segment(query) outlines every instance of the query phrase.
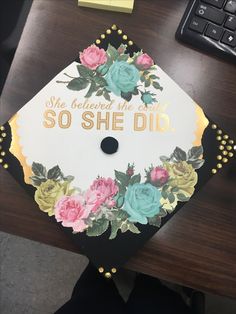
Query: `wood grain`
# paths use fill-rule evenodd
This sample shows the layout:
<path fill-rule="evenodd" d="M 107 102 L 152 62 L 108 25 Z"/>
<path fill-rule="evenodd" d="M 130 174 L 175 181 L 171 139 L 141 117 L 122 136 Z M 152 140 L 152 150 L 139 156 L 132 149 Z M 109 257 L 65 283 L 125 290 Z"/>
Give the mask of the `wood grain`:
<path fill-rule="evenodd" d="M 177 42 L 174 37 L 179 22 L 187 4 L 187 0 L 168 1 L 164 0 L 136 0 L 133 15 L 78 8 L 76 0 L 36 0 L 33 4 L 1 98 L 0 125 L 8 119 L 28 101 L 51 79 L 62 69 L 77 57 L 79 51 L 90 44 L 107 28 L 115 23 L 121 27 L 127 35 L 152 56 L 156 61 L 182 88 L 202 106 L 206 113 L 232 137 L 236 138 L 236 87 L 236 70 L 235 66 L 187 47 Z M 205 291 L 236 298 L 236 164 L 235 159 L 217 175 L 213 177 L 191 201 L 178 213 L 127 263 L 126 267 L 174 282 Z M 49 221 L 45 215 L 39 211 L 33 201 L 13 179 L 1 167 L 0 172 L 0 229 L 4 231 L 69 250 L 80 252 L 77 248 L 57 226 Z"/>

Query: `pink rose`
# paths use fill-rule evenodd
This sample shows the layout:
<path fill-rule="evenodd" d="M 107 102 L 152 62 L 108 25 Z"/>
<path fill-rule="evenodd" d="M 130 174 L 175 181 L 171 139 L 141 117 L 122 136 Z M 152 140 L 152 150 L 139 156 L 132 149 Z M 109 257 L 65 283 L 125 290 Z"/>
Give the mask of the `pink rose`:
<path fill-rule="evenodd" d="M 136 61 L 135 62 L 139 69 L 144 70 L 148 69 L 152 66 L 154 65 L 154 61 L 153 60 L 148 54 L 145 53 L 137 57 Z"/>
<path fill-rule="evenodd" d="M 94 44 L 83 50 L 83 52 L 80 52 L 80 60 L 83 65 L 93 70 L 94 70 L 99 66 L 107 62 L 107 56 L 105 50 L 99 48 Z"/>
<path fill-rule="evenodd" d="M 86 207 L 90 212 L 95 213 L 99 211 L 99 208 L 100 206 L 103 202 L 103 197 L 99 191 L 95 190 L 87 190 L 85 194 L 85 197 Z"/>
<path fill-rule="evenodd" d="M 55 208 L 55 217 L 57 221 L 58 222 L 62 222 L 63 227 L 72 227 L 74 232 L 83 232 L 87 227 L 87 226 L 84 221 L 88 216 L 90 212 L 84 205 L 84 200 L 83 196 L 79 195 L 75 195 L 73 196 L 64 196 L 56 203 Z"/>
<path fill-rule="evenodd" d="M 105 202 L 107 203 L 105 203 L 108 208 L 112 208 L 116 205 L 116 201 L 114 199 L 110 199 Z"/>
<path fill-rule="evenodd" d="M 100 199 L 102 202 L 103 203 L 108 200 L 112 198 L 118 191 L 118 187 L 113 179 L 109 178 L 105 179 L 106 178 L 97 178 L 93 183 L 90 188 L 92 190 L 94 190 L 100 193 Z"/>
<path fill-rule="evenodd" d="M 156 167 L 152 169 L 150 173 L 150 177 L 152 182 L 153 183 L 159 186 L 161 186 L 165 184 L 168 181 L 169 175 L 167 170 L 161 167 Z"/>

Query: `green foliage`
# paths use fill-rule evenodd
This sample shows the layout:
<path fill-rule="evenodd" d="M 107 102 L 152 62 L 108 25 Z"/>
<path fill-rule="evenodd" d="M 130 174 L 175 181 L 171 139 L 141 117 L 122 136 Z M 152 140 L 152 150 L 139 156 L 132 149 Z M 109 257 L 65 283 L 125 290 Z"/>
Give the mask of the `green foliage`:
<path fill-rule="evenodd" d="M 103 218 L 96 221 L 94 221 L 92 226 L 88 228 L 86 232 L 88 236 L 99 236 L 101 235 L 108 229 L 109 225 L 109 221 Z"/>
<path fill-rule="evenodd" d="M 89 84 L 89 81 L 88 80 L 81 77 L 80 77 L 72 79 L 68 84 L 67 87 L 68 88 L 71 90 L 78 91 L 85 89 Z"/>

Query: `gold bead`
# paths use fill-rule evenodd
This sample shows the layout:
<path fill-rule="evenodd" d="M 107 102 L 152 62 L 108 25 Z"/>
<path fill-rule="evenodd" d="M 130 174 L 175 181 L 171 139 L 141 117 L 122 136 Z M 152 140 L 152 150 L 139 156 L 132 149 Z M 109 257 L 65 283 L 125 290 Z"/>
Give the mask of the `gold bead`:
<path fill-rule="evenodd" d="M 222 138 L 221 136 L 217 136 L 216 138 L 219 142 L 220 140 L 221 142 Z"/>
<path fill-rule="evenodd" d="M 0 157 L 0 163 L 4 162 L 3 161 L 2 157 L 1 159 Z"/>
<path fill-rule="evenodd" d="M 224 150 L 224 146 L 222 145 L 220 145 L 219 148 L 220 150 Z"/>
<path fill-rule="evenodd" d="M 229 140 L 229 144 L 234 144 L 234 141 L 233 140 Z"/>
<path fill-rule="evenodd" d="M 112 276 L 110 272 L 106 272 L 104 276 L 106 277 L 104 278 L 110 279 Z"/>
<path fill-rule="evenodd" d="M 233 157 L 235 155 L 231 152 L 229 152 L 228 156 L 231 157 Z"/>
<path fill-rule="evenodd" d="M 221 142 L 222 145 L 225 145 L 226 143 L 225 139 L 224 141 L 223 139 Z"/>
<path fill-rule="evenodd" d="M 3 150 L 1 153 L 1 156 L 5 156 L 6 154 Z"/>
<path fill-rule="evenodd" d="M 129 40 L 131 41 L 128 41 L 128 45 L 132 46 L 133 45 L 133 41 Z"/>
<path fill-rule="evenodd" d="M 99 273 L 103 273 L 104 272 L 104 268 L 103 267 L 99 267 L 98 269 Z"/>
<path fill-rule="evenodd" d="M 222 134 L 222 130 L 217 130 L 217 134 Z"/>
<path fill-rule="evenodd" d="M 2 137 L 6 137 L 6 133 L 2 133 L 1 135 Z"/>
<path fill-rule="evenodd" d="M 217 173 L 217 170 L 216 169 L 212 169 L 212 173 L 215 174 Z"/>
<path fill-rule="evenodd" d="M 114 23 L 111 28 L 113 29 L 111 30 L 117 30 L 117 27 Z"/>
<path fill-rule="evenodd" d="M 8 164 L 4 164 L 3 167 L 6 169 L 9 167 Z"/>
<path fill-rule="evenodd" d="M 219 154 L 217 157 L 218 160 L 221 160 L 222 158 L 221 154 L 220 156 Z"/>
<path fill-rule="evenodd" d="M 107 29 L 106 32 L 107 34 L 111 34 L 111 30 L 109 29 Z"/>
<path fill-rule="evenodd" d="M 3 138 L 0 138 L 0 143 L 3 142 Z"/>
<path fill-rule="evenodd" d="M 117 31 L 120 36 L 122 34 L 122 30 L 120 29 Z"/>
<path fill-rule="evenodd" d="M 97 39 L 96 42 L 96 44 L 100 44 L 101 43 L 100 39 Z"/>
<path fill-rule="evenodd" d="M 1 131 L 4 131 L 5 129 L 4 125 L 3 127 L 2 125 L 0 128 Z"/>
<path fill-rule="evenodd" d="M 229 137 L 228 135 L 224 135 L 223 138 L 227 140 Z"/>
<path fill-rule="evenodd" d="M 212 129 L 216 129 L 217 127 L 217 125 L 215 124 L 213 124 L 211 125 Z"/>
<path fill-rule="evenodd" d="M 224 150 L 222 153 L 225 157 L 228 153 L 228 152 Z"/>
<path fill-rule="evenodd" d="M 111 271 L 112 273 L 116 273 L 117 271 L 117 269 L 116 268 L 112 268 Z"/>
<path fill-rule="evenodd" d="M 222 164 L 220 163 L 218 163 L 217 166 L 217 168 L 220 168 L 218 169 L 222 168 Z"/>
<path fill-rule="evenodd" d="M 105 39 L 105 34 L 101 34 L 101 38 L 104 39 Z"/>
<path fill-rule="evenodd" d="M 127 40 L 128 36 L 127 38 L 127 35 L 123 35 L 122 38 L 125 40 Z"/>
<path fill-rule="evenodd" d="M 226 146 L 227 151 L 228 150 L 232 150 L 232 146 L 228 146 L 230 145 Z"/>
<path fill-rule="evenodd" d="M 223 163 L 227 163 L 228 161 L 228 159 L 226 158 L 224 158 L 222 159 Z"/>

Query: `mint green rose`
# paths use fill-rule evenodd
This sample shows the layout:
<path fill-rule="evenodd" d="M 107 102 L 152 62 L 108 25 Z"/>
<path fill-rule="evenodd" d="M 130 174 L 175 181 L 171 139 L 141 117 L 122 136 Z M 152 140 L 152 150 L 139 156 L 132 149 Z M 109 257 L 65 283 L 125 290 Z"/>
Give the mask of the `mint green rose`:
<path fill-rule="evenodd" d="M 137 83 L 139 80 L 140 76 L 139 72 L 135 66 L 124 61 L 115 61 L 110 67 L 108 72 L 105 77 L 107 84 L 106 89 L 114 93 L 115 95 L 120 96 L 122 91 L 124 93 L 132 92 L 137 85 Z"/>
<path fill-rule="evenodd" d="M 123 209 L 129 214 L 129 221 L 134 222 L 138 222 L 142 224 L 147 224 L 148 220 L 146 219 L 156 216 L 160 211 L 160 206 L 161 192 L 155 187 L 149 183 L 145 184 L 136 183 L 133 185 L 129 185 L 127 191 L 125 195 L 124 205 Z"/>
<path fill-rule="evenodd" d="M 145 93 L 142 93 L 141 99 L 143 102 L 143 103 L 147 105 L 147 104 L 151 104 L 157 100 L 152 96 L 154 95 L 148 92 L 143 92 Z"/>

